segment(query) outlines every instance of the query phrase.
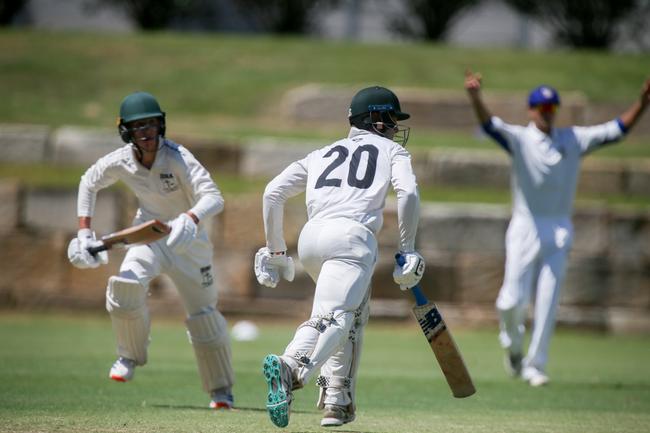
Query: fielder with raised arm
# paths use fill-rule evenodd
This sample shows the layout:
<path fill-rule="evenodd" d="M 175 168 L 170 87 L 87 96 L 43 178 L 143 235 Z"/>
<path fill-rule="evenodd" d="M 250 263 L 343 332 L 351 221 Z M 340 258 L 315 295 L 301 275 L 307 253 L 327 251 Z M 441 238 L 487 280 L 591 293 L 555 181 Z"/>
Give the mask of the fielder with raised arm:
<path fill-rule="evenodd" d="M 419 215 L 419 198 L 409 152 L 404 148 L 409 130 L 396 122 L 410 118 L 408 114 L 401 111 L 399 100 L 391 90 L 376 86 L 360 90 L 352 100 L 349 112 L 350 131 L 348 137 L 316 151 L 293 163 L 267 185 L 263 200 L 263 214 L 267 245 L 256 253 L 255 272 L 259 283 L 274 288 L 281 276 L 293 280 L 293 261 L 287 256 L 283 230 L 283 208 L 287 199 L 305 191 L 308 219 L 299 236 L 298 254 L 305 269 L 316 284 L 311 317 L 299 326 L 294 337 L 281 356 L 270 354 L 264 360 L 263 371 L 268 385 L 267 408 L 272 422 L 281 428 L 288 424 L 293 390 L 303 387 L 320 368 L 321 375 L 317 378 L 320 394 L 317 406 L 324 411 L 321 426 L 339 426 L 355 419 L 355 388 L 364 328 L 369 315 L 370 282 L 377 258 L 377 234 L 382 225 L 385 199 L 391 184 L 397 195 L 399 232 L 399 250 L 406 260 L 404 267 L 395 266 L 394 279 L 404 290 L 418 283 L 424 270 L 424 260 L 415 250 L 415 238 Z"/>
<path fill-rule="evenodd" d="M 520 376 L 532 386 L 540 386 L 550 382 L 546 370 L 549 346 L 555 325 L 555 317 L 561 286 L 565 275 L 566 263 L 573 237 L 571 218 L 581 159 L 586 154 L 605 145 L 620 140 L 635 124 L 650 101 L 650 80 L 645 80 L 639 99 L 616 119 L 596 126 L 554 128 L 556 112 L 560 105 L 559 93 L 551 87 L 543 85 L 531 90 L 528 100 L 530 122 L 528 126 L 511 125 L 490 114 L 481 97 L 481 75 L 466 71 L 465 86 L 477 117 L 485 132 L 497 142 L 512 157 L 512 171 L 511 182 L 513 201 L 513 212 L 506 236 L 506 260 L 504 281 L 495 304 L 500 315 L 500 343 L 506 351 L 505 364 L 507 371 L 516 378 Z M 531 340 L 525 358 L 523 352 L 526 313 L 534 289 L 536 292 L 534 319 Z"/>
<path fill-rule="evenodd" d="M 69 244 L 68 254 L 71 263 L 78 268 L 94 268 L 109 261 L 105 251 L 93 256 L 86 250 L 97 243 L 91 225 L 97 192 L 121 180 L 136 194 L 139 204 L 134 225 L 152 219 L 168 221 L 171 231 L 168 237 L 148 245 L 135 246 L 129 249 L 117 275 L 109 278 L 106 295 L 106 307 L 110 315 L 117 342 L 117 359 L 110 370 L 109 378 L 126 383 L 133 378 L 135 367 L 146 364 L 150 330 L 150 323 L 146 299 L 150 281 L 161 273 L 167 274 L 175 283 L 187 314 L 186 324 L 190 342 L 193 346 L 203 387 L 211 396 L 210 407 L 230 409 L 234 403 L 231 390 L 234 380 L 229 335 L 225 319 L 216 308 L 217 293 L 212 274 L 213 248 L 203 223 L 205 219 L 222 211 L 224 204 L 222 195 L 207 171 L 186 148 L 165 138 L 165 114 L 154 97 L 144 91 L 127 95 L 120 106 L 119 132 L 126 145 L 99 159 L 81 178 L 78 196 L 79 233 Z"/>

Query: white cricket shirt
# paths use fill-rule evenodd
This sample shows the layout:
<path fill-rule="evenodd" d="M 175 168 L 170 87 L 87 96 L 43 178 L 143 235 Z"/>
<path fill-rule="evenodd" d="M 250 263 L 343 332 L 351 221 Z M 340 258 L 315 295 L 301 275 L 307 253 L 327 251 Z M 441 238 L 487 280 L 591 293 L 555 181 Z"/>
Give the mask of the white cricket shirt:
<path fill-rule="evenodd" d="M 190 209 L 201 221 L 222 211 L 224 203 L 221 193 L 207 171 L 186 148 L 167 139 L 163 139 L 157 152 L 154 164 L 148 169 L 141 165 L 135 157 L 132 145 L 128 144 L 112 152 L 101 158 L 85 172 L 81 179 L 78 195 L 78 217 L 93 217 L 97 192 L 121 180 L 131 189 L 138 198 L 139 204 L 136 220 L 143 221 L 156 218 L 167 222 Z"/>
<path fill-rule="evenodd" d="M 416 180 L 411 164 L 411 156 L 405 148 L 393 141 L 367 131 L 352 127 L 348 137 L 323 148 L 312 152 L 303 159 L 291 164 L 266 186 L 263 202 L 264 225 L 267 236 L 267 245 L 271 251 L 286 251 L 282 227 L 284 203 L 287 199 L 305 191 L 308 219 L 327 219 L 346 218 L 359 222 L 376 234 L 381 228 L 383 221 L 382 214 L 388 189 L 391 184 L 397 195 L 400 241 L 399 250 L 408 252 L 413 251 L 419 215 L 419 199 Z"/>
<path fill-rule="evenodd" d="M 482 128 L 508 151 L 512 158 L 511 184 L 513 200 L 513 215 L 529 217 L 556 217 L 567 218 L 571 216 L 582 156 L 604 144 L 619 140 L 625 134 L 620 119 L 589 127 L 581 127 L 553 128 L 550 136 L 539 130 L 533 122 L 526 126 L 510 125 L 497 117 L 493 117 Z"/>

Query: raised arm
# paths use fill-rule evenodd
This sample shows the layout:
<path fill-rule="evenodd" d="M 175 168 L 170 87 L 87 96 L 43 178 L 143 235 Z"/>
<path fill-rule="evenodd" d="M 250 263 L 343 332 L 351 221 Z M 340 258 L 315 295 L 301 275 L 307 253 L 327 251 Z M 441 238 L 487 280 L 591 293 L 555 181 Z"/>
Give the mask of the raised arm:
<path fill-rule="evenodd" d="M 629 131 L 636 123 L 643 113 L 650 102 L 650 78 L 647 78 L 643 84 L 639 99 L 636 101 L 623 113 L 619 117 L 625 132 Z"/>
<path fill-rule="evenodd" d="M 482 99 L 481 90 L 481 74 L 477 73 L 474 73 L 468 68 L 465 73 L 465 83 L 464 85 L 475 113 L 481 125 L 485 125 L 489 121 L 492 116 Z"/>

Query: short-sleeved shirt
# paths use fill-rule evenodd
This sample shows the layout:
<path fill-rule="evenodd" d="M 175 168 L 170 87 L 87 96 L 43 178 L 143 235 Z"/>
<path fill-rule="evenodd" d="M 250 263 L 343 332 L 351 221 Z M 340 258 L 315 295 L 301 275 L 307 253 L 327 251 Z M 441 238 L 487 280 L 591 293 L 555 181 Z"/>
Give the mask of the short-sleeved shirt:
<path fill-rule="evenodd" d="M 571 216 L 582 156 L 605 144 L 615 142 L 623 136 L 625 131 L 620 119 L 589 127 L 580 127 L 554 128 L 549 135 L 541 131 L 532 122 L 527 126 L 511 125 L 496 117 L 492 117 L 483 127 L 484 131 L 498 142 L 512 157 L 511 185 L 513 201 L 513 214 L 530 217 L 552 217 L 567 218 Z"/>

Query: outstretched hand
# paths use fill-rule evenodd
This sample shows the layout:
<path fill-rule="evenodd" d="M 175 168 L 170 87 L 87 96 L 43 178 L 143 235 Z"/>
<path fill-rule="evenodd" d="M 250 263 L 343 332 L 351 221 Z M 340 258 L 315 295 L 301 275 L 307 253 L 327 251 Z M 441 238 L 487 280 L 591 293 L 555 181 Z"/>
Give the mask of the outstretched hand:
<path fill-rule="evenodd" d="M 470 93 L 476 93 L 480 90 L 482 77 L 480 73 L 474 73 L 468 68 L 465 72 L 465 81 L 464 85 L 466 90 Z"/>

